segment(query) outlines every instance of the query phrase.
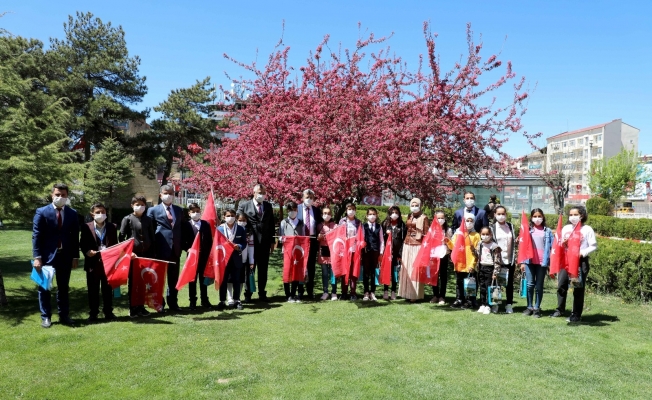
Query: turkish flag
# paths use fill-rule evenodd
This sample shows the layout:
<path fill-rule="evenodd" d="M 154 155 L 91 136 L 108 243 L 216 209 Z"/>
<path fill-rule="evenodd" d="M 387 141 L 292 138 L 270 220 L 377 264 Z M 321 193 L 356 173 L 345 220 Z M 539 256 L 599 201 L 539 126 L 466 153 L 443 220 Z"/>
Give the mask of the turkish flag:
<path fill-rule="evenodd" d="M 390 233 L 387 240 L 382 258 L 380 269 L 379 284 L 384 285 L 390 285 L 391 283 L 392 257 L 393 259 L 392 250 L 392 234 Z"/>
<path fill-rule="evenodd" d="M 192 245 L 188 252 L 182 271 L 180 273 L 176 287 L 177 290 L 181 290 L 185 285 L 195 280 L 197 274 L 198 260 L 200 248 L 200 240 L 201 234 L 196 234 Z"/>
<path fill-rule="evenodd" d="M 566 256 L 566 269 L 570 277 L 574 278 L 578 278 L 580 256 L 581 236 L 581 232 L 580 232 L 582 225 L 580 221 L 574 228 L 572 232 L 567 241 Z"/>
<path fill-rule="evenodd" d="M 433 286 L 438 286 L 438 276 L 440 259 L 446 255 L 446 246 L 443 245 L 444 233 L 438 222 L 431 224 L 428 232 L 424 239 L 415 259 L 413 264 L 411 280 L 415 281 Z"/>
<path fill-rule="evenodd" d="M 463 218 L 459 231 L 456 234 L 456 238 L 454 244 L 451 254 L 451 259 L 455 266 L 455 271 L 466 271 L 467 267 L 466 252 L 466 223 Z"/>
<path fill-rule="evenodd" d="M 229 242 L 224 234 L 217 229 L 216 228 L 214 237 L 213 246 L 211 252 L 212 265 L 208 266 L 213 272 L 213 279 L 215 279 L 215 288 L 218 290 L 224 278 L 224 274 L 229 260 L 232 254 L 235 250 L 233 243 Z M 205 272 L 205 277 L 208 277 Z"/>
<path fill-rule="evenodd" d="M 129 271 L 133 249 L 133 238 L 100 251 L 100 255 L 103 263 L 107 280 L 110 286 L 115 289 L 122 285 L 126 285 L 128 281 Z"/>
<path fill-rule="evenodd" d="M 561 269 L 565 269 L 566 262 L 565 257 L 566 252 L 563 243 L 562 231 L 563 225 L 563 217 L 560 213 L 558 220 L 556 232 L 554 236 L 551 252 L 550 265 L 550 269 L 549 274 L 552 276 L 558 273 Z"/>
<path fill-rule="evenodd" d="M 328 232 L 325 236 L 330 252 L 330 257 L 333 273 L 336 278 L 348 275 L 350 263 L 350 254 L 347 250 L 346 223 Z M 345 277 L 345 283 L 349 282 Z"/>
<path fill-rule="evenodd" d="M 306 236 L 285 236 L 283 244 L 284 263 L 283 266 L 283 283 L 289 283 L 295 281 L 303 282 L 305 279 L 305 275 L 307 266 L 308 256 L 310 248 L 310 237 Z"/>
<path fill-rule="evenodd" d="M 206 201 L 203 213 L 202 214 L 201 219 L 206 221 L 210 224 L 211 232 L 216 232 L 217 221 L 218 221 L 215 209 L 214 195 L 212 189 Z M 215 273 L 213 267 L 213 252 L 211 251 L 207 260 L 207 263 L 204 269 L 204 277 L 211 279 L 215 279 Z M 215 240 L 215 236 L 213 236 L 213 243 Z"/>
<path fill-rule="evenodd" d="M 357 280 L 360 275 L 360 270 L 362 249 L 366 246 L 364 239 L 364 231 L 361 225 L 358 228 L 357 233 L 355 238 L 349 238 L 350 243 L 354 244 L 348 247 L 354 252 L 353 259 L 353 270 L 352 274 Z"/>
<path fill-rule="evenodd" d="M 134 264 L 131 300 L 133 304 L 145 304 L 156 311 L 160 311 L 163 307 L 163 294 L 165 290 L 165 280 L 168 262 L 160 260 L 139 257 L 134 260 Z"/>
<path fill-rule="evenodd" d="M 517 262 L 521 263 L 527 260 L 531 260 L 534 256 L 534 252 L 531 235 L 530 236 L 529 222 L 524 211 L 522 211 L 522 217 L 519 235 L 519 245 Z"/>

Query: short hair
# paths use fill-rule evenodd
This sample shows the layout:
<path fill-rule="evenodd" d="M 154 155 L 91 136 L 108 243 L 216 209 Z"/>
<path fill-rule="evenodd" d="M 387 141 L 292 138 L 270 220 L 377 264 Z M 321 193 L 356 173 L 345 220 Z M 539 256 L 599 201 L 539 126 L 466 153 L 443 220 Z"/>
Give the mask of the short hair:
<path fill-rule="evenodd" d="M 230 214 L 236 215 L 236 210 L 232 208 L 228 208 L 223 211 L 223 215 L 226 215 L 228 213 L 232 213 Z"/>
<path fill-rule="evenodd" d="M 465 191 L 463 197 L 466 197 L 467 194 L 471 194 L 474 198 L 475 200 L 475 194 L 473 192 L 469 191 Z"/>
<path fill-rule="evenodd" d="M 159 193 L 163 193 L 165 191 L 170 191 L 174 193 L 174 188 L 170 185 L 166 184 L 166 185 L 161 185 Z"/>
<path fill-rule="evenodd" d="M 92 204 L 90 208 L 90 212 L 93 213 L 95 208 L 104 208 L 105 212 L 106 210 L 106 208 L 104 204 L 100 202 L 96 202 Z"/>
<path fill-rule="evenodd" d="M 292 201 L 288 201 L 287 203 L 286 201 L 285 207 L 287 211 L 294 210 L 298 207 L 296 203 Z"/>
<path fill-rule="evenodd" d="M 377 210 L 373 207 L 369 207 L 367 210 L 367 214 L 368 216 L 369 212 L 373 211 L 374 212 L 377 214 L 378 214 Z"/>
<path fill-rule="evenodd" d="M 147 203 L 146 198 L 143 196 L 134 196 L 131 200 L 131 205 L 133 205 L 137 203 L 138 202 L 142 202 L 146 205 Z"/>
<path fill-rule="evenodd" d="M 583 224 L 587 221 L 588 215 L 586 208 L 583 206 L 577 205 L 579 206 L 572 206 L 569 210 L 569 214 L 571 210 L 577 210 L 580 215 L 581 221 L 582 225 Z"/>
<path fill-rule="evenodd" d="M 259 183 L 257 184 L 253 187 L 254 192 L 255 191 L 259 189 L 265 190 L 266 189 L 264 185 Z"/>
<path fill-rule="evenodd" d="M 315 195 L 314 191 L 311 189 L 305 189 L 303 192 L 303 196 L 310 195 L 314 197 Z"/>
<path fill-rule="evenodd" d="M 201 207 L 198 204 L 193 202 L 188 205 L 188 209 L 190 210 L 195 209 L 200 209 L 201 211 Z"/>
<path fill-rule="evenodd" d="M 66 184 L 62 183 L 57 183 L 53 185 L 53 187 L 52 191 L 54 191 L 56 189 L 61 190 L 59 191 L 65 190 L 68 195 L 69 193 L 69 188 Z"/>
<path fill-rule="evenodd" d="M 346 209 L 351 208 L 355 209 L 356 211 L 357 209 L 357 208 L 355 204 L 353 203 L 347 203 L 345 207 Z"/>

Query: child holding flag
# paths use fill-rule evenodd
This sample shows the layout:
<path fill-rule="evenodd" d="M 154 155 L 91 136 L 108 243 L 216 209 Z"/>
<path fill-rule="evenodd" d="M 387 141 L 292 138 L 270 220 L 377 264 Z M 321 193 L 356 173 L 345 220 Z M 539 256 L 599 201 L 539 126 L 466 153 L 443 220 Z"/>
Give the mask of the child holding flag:
<path fill-rule="evenodd" d="M 506 207 L 499 205 L 494 208 L 495 224 L 491 225 L 492 232 L 494 240 L 502 250 L 501 255 L 502 264 L 501 268 L 506 268 L 508 271 L 508 277 L 506 289 L 506 300 L 505 311 L 508 315 L 513 313 L 512 302 L 513 304 L 515 263 L 515 238 L 513 225 L 506 221 L 507 216 Z"/>
<path fill-rule="evenodd" d="M 338 225 L 342 225 L 346 224 L 347 230 L 347 238 L 349 239 L 357 236 L 358 229 L 361 225 L 361 221 L 356 216 L 356 206 L 352 203 L 348 203 L 346 206 L 346 216 L 340 220 Z M 354 275 L 354 258 L 352 254 L 349 271 L 349 285 L 345 285 L 345 277 L 342 277 L 342 285 L 341 289 L 343 298 L 347 295 L 349 287 L 351 288 L 351 292 L 350 301 L 356 301 L 357 299 L 356 289 L 358 277 Z M 348 249 L 352 253 L 357 249 L 357 244 Z"/>
<path fill-rule="evenodd" d="M 377 217 L 377 210 L 371 206 L 367 211 L 367 222 L 363 223 L 364 236 L 364 240 L 366 244 L 362 257 L 364 294 L 363 301 L 376 301 L 375 292 L 376 288 L 375 279 L 375 273 L 378 266 L 379 258 L 384 253 L 384 236 L 380 224 L 376 223 Z"/>
<path fill-rule="evenodd" d="M 322 295 L 321 300 L 327 300 L 329 297 L 329 284 L 331 287 L 330 299 L 336 302 L 337 298 L 336 290 L 337 286 L 334 279 L 330 256 L 330 250 L 326 238 L 326 234 L 336 228 L 335 222 L 331 220 L 332 218 L 332 211 L 329 206 L 322 207 L 322 216 L 323 222 L 318 225 L 317 230 L 317 238 L 319 241 L 320 248 L 318 260 L 321 266 L 322 272 L 323 295 Z"/>
<path fill-rule="evenodd" d="M 398 279 L 398 271 L 400 267 L 403 248 L 407 233 L 407 227 L 402 218 L 400 208 L 397 206 L 391 206 L 388 210 L 386 219 L 383 223 L 384 235 L 384 241 L 386 242 L 391 238 L 392 259 L 391 262 L 391 300 L 396 300 L 396 296 Z M 390 288 L 389 285 L 384 285 L 383 300 L 389 300 L 388 292 Z"/>
<path fill-rule="evenodd" d="M 236 224 L 236 211 L 233 209 L 226 209 L 223 214 L 225 222 L 218 227 L 219 232 L 223 234 L 229 242 L 233 244 L 236 250 L 231 255 L 229 259 L 220 285 L 219 294 L 220 301 L 217 307 L 219 311 L 224 310 L 226 307 L 227 286 L 230 279 L 233 283 L 233 296 L 234 302 L 233 306 L 239 310 L 243 310 L 243 306 L 240 300 L 240 277 L 242 273 L 242 251 L 246 249 L 247 245 L 247 237 L 245 228 Z"/>
<path fill-rule="evenodd" d="M 553 236 L 551 229 L 546 226 L 545 214 L 541 209 L 536 208 L 531 211 L 529 233 L 532 239 L 533 251 L 533 255 L 532 259 L 526 260 L 521 264 L 521 271 L 525 272 L 527 281 L 527 307 L 523 314 L 527 316 L 532 316 L 539 319 L 541 316 L 540 306 L 542 301 L 544 280 L 550 263 L 550 258 Z M 536 303 L 534 300 L 535 289 L 536 291 Z"/>
<path fill-rule="evenodd" d="M 280 243 L 284 242 L 285 237 L 290 236 L 305 236 L 305 225 L 298 217 L 298 206 L 294 201 L 290 201 L 285 204 L 285 208 L 288 214 L 288 217 L 281 221 L 279 228 Z M 284 290 L 288 303 L 301 303 L 301 295 L 297 296 L 297 290 L 301 282 L 294 280 L 290 282 L 284 282 Z M 284 268 L 291 268 L 287 265 L 284 265 Z M 300 290 L 301 294 L 304 290 Z"/>
<path fill-rule="evenodd" d="M 452 239 L 445 238 L 444 241 L 451 250 L 451 258 L 454 263 L 454 267 L 456 275 L 456 301 L 450 306 L 454 308 L 468 308 L 475 307 L 476 303 L 475 296 L 467 299 L 464 293 L 464 280 L 471 277 L 475 278 L 475 268 L 477 264 L 477 254 L 476 249 L 481 239 L 479 234 L 474 229 L 475 219 L 475 215 L 467 212 L 464 216 L 464 223 L 455 232 Z"/>
<path fill-rule="evenodd" d="M 182 250 L 188 252 L 194 241 L 196 236 L 200 234 L 198 261 L 194 280 L 190 282 L 188 286 L 190 309 L 195 311 L 197 300 L 197 281 L 199 281 L 200 291 L 201 307 L 213 308 L 208 298 L 207 287 L 204 283 L 204 271 L 209 258 L 213 241 L 213 234 L 209 222 L 201 219 L 201 209 L 197 203 L 191 203 L 188 208 L 189 221 L 184 221 L 182 228 Z"/>
<path fill-rule="evenodd" d="M 432 286 L 433 293 L 433 297 L 429 303 L 437 303 L 440 305 L 445 305 L 445 299 L 448 275 L 448 269 L 450 258 L 450 249 L 447 249 L 447 253 L 446 256 L 442 257 L 440 261 L 440 265 L 438 277 L 438 286 Z M 451 239 L 453 235 L 452 229 L 448 225 L 445 214 L 443 210 L 437 210 L 435 213 L 436 222 L 441 226 L 445 238 Z"/>

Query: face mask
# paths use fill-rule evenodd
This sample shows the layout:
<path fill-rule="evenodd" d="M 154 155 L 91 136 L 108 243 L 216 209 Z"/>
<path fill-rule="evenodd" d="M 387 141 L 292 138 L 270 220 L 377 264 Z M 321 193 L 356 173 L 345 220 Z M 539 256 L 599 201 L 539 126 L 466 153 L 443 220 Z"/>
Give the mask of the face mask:
<path fill-rule="evenodd" d="M 161 195 L 161 199 L 163 203 L 167 205 L 171 204 L 173 200 L 173 196 L 169 194 L 163 194 L 165 195 Z"/>
<path fill-rule="evenodd" d="M 235 217 L 226 217 L 225 219 L 226 223 L 230 225 L 234 223 L 235 219 Z"/>
<path fill-rule="evenodd" d="M 532 222 L 536 225 L 538 226 L 542 224 L 543 220 L 543 218 L 537 217 L 536 218 L 532 218 Z"/>
<path fill-rule="evenodd" d="M 296 218 L 297 214 L 297 211 L 290 211 L 288 214 L 288 216 L 292 219 Z"/>
<path fill-rule="evenodd" d="M 441 227 L 442 226 L 445 224 L 446 220 L 441 218 L 437 220 Z"/>
<path fill-rule="evenodd" d="M 246 227 L 247 223 L 246 221 L 238 221 L 237 223 L 239 226 Z"/>
<path fill-rule="evenodd" d="M 377 218 L 377 216 L 375 215 L 371 215 L 367 216 L 368 221 L 371 222 L 375 222 Z"/>
<path fill-rule="evenodd" d="M 355 210 L 347 210 L 347 216 L 351 217 L 354 216 L 355 216 L 356 212 Z"/>
<path fill-rule="evenodd" d="M 327 222 L 330 221 L 331 217 L 331 215 L 325 214 L 322 215 L 323 220 Z"/>
<path fill-rule="evenodd" d="M 304 205 L 308 207 L 311 207 L 312 206 L 314 202 L 313 199 L 309 198 L 306 198 L 304 201 Z"/>
<path fill-rule="evenodd" d="M 265 195 L 263 194 L 257 194 L 256 197 L 256 201 L 260 203 L 264 201 L 265 201 Z"/>
<path fill-rule="evenodd" d="M 496 215 L 496 220 L 501 223 L 506 221 L 506 215 Z"/>
<path fill-rule="evenodd" d="M 391 219 L 393 220 L 397 220 L 399 217 L 400 216 L 396 213 L 392 213 L 390 216 Z"/>
<path fill-rule="evenodd" d="M 67 200 L 68 199 L 63 197 L 57 196 L 58 197 L 53 197 L 53 203 L 55 207 L 60 208 L 64 207 L 66 204 Z"/>
<path fill-rule="evenodd" d="M 134 208 L 133 209 L 136 214 L 142 214 L 144 212 L 145 208 L 145 206 L 137 205 L 132 207 Z"/>
<path fill-rule="evenodd" d="M 467 208 L 472 208 L 474 206 L 475 202 L 475 200 L 473 199 L 465 199 L 464 202 Z"/>
<path fill-rule="evenodd" d="M 569 220 L 573 225 L 575 225 L 580 222 L 580 216 L 571 216 L 570 215 Z"/>
<path fill-rule="evenodd" d="M 488 235 L 481 235 L 481 238 L 483 242 L 489 242 L 491 239 L 492 238 Z"/>
<path fill-rule="evenodd" d="M 94 220 L 99 223 L 101 223 L 105 221 L 106 219 L 106 214 L 94 214 Z"/>
<path fill-rule="evenodd" d="M 412 213 L 416 213 L 420 211 L 420 207 L 418 206 L 412 206 L 411 205 L 410 210 Z"/>
<path fill-rule="evenodd" d="M 473 229 L 474 227 L 474 222 L 466 222 L 465 225 L 467 230 L 469 231 Z"/>
<path fill-rule="evenodd" d="M 193 221 L 197 221 L 199 220 L 201 216 L 199 212 L 198 214 L 197 212 L 195 213 L 190 213 L 190 216 Z"/>

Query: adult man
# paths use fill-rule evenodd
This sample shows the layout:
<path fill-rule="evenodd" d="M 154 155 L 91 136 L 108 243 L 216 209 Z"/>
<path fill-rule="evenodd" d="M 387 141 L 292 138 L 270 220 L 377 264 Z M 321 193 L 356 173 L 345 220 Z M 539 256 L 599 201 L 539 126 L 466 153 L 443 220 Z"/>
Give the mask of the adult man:
<path fill-rule="evenodd" d="M 172 204 L 174 197 L 174 190 L 172 186 L 168 185 L 161 186 L 159 195 L 162 203 L 148 209 L 147 215 L 153 222 L 155 229 L 154 241 L 155 245 L 156 258 L 170 262 L 167 269 L 167 303 L 170 310 L 181 311 L 178 302 L 176 286 L 179 274 L 179 267 L 182 244 L 182 229 L 183 216 L 182 209 L 178 206 Z M 162 304 L 165 306 L 165 299 Z"/>
<path fill-rule="evenodd" d="M 317 239 L 317 227 L 323 220 L 321 213 L 318 208 L 313 205 L 315 194 L 310 188 L 303 191 L 303 203 L 298 206 L 298 220 L 304 223 L 306 236 L 311 236 L 309 256 L 307 263 L 307 268 L 308 278 L 306 283 L 307 297 L 314 300 L 314 289 L 315 269 L 317 253 L 319 248 L 319 243 Z M 303 296 L 303 286 L 300 286 L 298 295 Z"/>
<path fill-rule="evenodd" d="M 492 194 L 488 203 L 484 208 L 485 213 L 490 223 L 494 223 L 494 210 L 496 206 L 497 206 L 499 202 L 497 199 L 497 195 L 493 194 Z"/>
<path fill-rule="evenodd" d="M 264 185 L 256 184 L 253 190 L 253 200 L 240 201 L 238 211 L 246 214 L 254 232 L 254 258 L 258 271 L 258 287 L 259 299 L 262 301 L 267 301 L 266 291 L 265 290 L 267 281 L 268 271 L 269 257 L 274 248 L 275 220 L 271 204 L 265 200 L 266 192 Z M 245 294 L 245 300 L 249 302 L 252 294 L 247 291 Z"/>
<path fill-rule="evenodd" d="M 475 206 L 475 196 L 473 192 L 468 191 L 464 193 L 464 202 L 465 206 L 457 210 L 454 214 L 452 225 L 453 232 L 455 232 L 463 222 L 463 217 L 465 213 L 470 213 L 476 216 L 474 226 L 475 232 L 481 232 L 482 227 L 490 225 L 484 210 Z"/>
<path fill-rule="evenodd" d="M 74 322 L 69 316 L 69 285 L 71 270 L 77 268 L 79 257 L 79 220 L 76 210 L 66 206 L 68 195 L 68 185 L 58 183 L 53 186 L 52 194 L 52 203 L 37 209 L 33 221 L 33 234 L 32 241 L 33 247 L 34 267 L 39 273 L 44 265 L 48 265 L 54 268 L 57 287 L 57 305 L 60 322 L 65 325 L 74 326 Z M 38 286 L 38 296 L 42 322 L 41 326 L 48 329 L 51 325 L 51 296 L 50 291 Z"/>

